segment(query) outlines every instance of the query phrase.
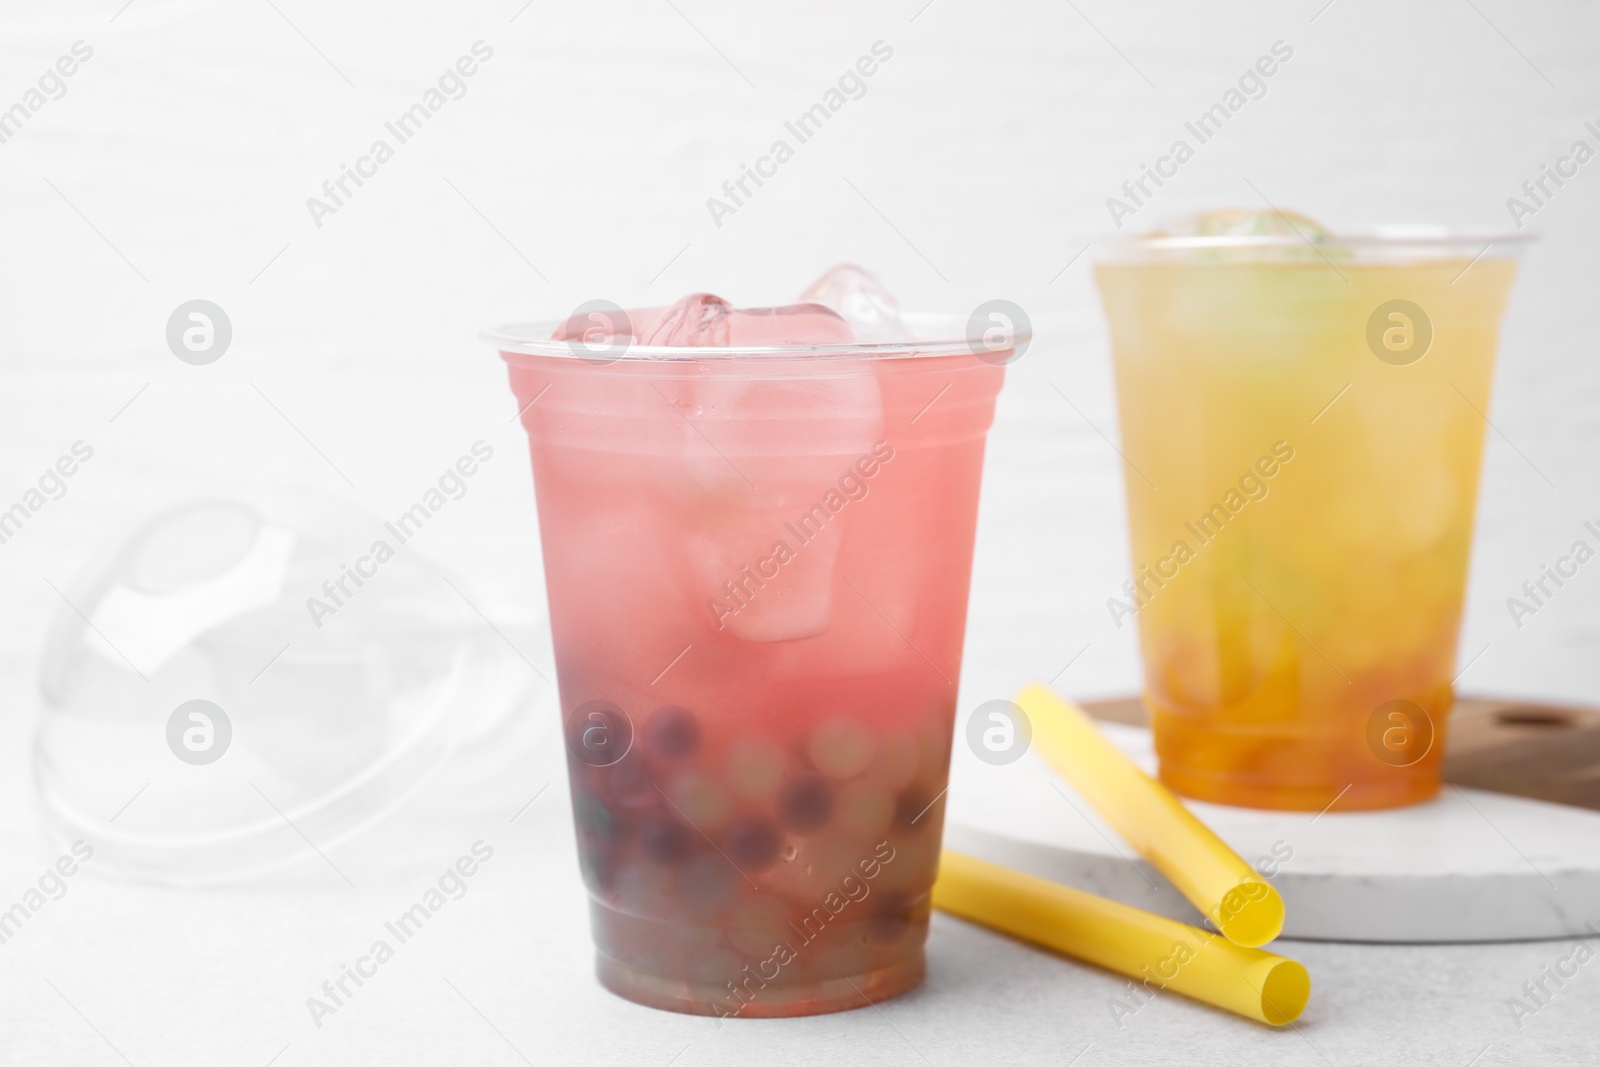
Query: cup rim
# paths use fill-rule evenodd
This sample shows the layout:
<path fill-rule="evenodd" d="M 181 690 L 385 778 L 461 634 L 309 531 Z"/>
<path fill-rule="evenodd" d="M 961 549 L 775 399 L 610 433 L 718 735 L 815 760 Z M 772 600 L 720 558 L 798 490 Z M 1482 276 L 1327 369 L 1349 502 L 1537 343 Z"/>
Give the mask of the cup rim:
<path fill-rule="evenodd" d="M 1099 242 L 1110 250 L 1137 254 L 1221 250 L 1249 251 L 1308 246 L 1314 250 L 1343 249 L 1358 253 L 1366 252 L 1386 256 L 1409 253 L 1428 258 L 1473 252 L 1481 259 L 1497 246 L 1505 249 L 1504 254 L 1492 258 L 1512 258 L 1521 254 L 1525 246 L 1540 239 L 1540 235 L 1532 231 L 1457 230 L 1435 225 L 1383 225 L 1355 228 L 1332 234 L 1173 235 L 1156 233 L 1112 235 Z"/>
<path fill-rule="evenodd" d="M 904 313 L 902 319 L 915 336 L 910 339 L 885 342 L 853 342 L 822 344 L 714 346 L 671 346 L 624 343 L 615 348 L 592 349 L 575 340 L 556 340 L 550 335 L 565 319 L 506 323 L 483 330 L 478 337 L 496 347 L 507 364 L 526 365 L 526 356 L 577 359 L 595 366 L 615 362 L 723 362 L 742 359 L 787 361 L 912 359 L 968 355 L 997 364 L 1005 362 L 1003 355 L 1026 345 L 1033 339 L 1031 326 L 1019 325 L 1006 348 L 991 349 L 969 335 L 970 320 L 947 313 Z"/>

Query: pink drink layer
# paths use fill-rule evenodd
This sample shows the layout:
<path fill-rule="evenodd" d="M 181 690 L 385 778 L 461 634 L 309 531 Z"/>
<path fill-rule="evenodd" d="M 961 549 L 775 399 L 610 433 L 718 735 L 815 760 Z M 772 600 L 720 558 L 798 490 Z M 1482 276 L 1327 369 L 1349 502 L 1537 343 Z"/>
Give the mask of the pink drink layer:
<path fill-rule="evenodd" d="M 919 982 L 941 834 L 984 441 L 1003 369 L 970 355 L 911 358 L 740 356 L 724 359 L 590 361 L 507 352 L 512 383 L 530 437 L 581 866 L 589 892 L 600 980 L 619 995 L 661 1008 L 722 1016 L 787 1016 L 865 1006 Z M 850 324 L 820 304 L 742 311 L 699 294 L 669 308 L 629 312 L 629 333 L 639 344 L 772 346 L 849 343 Z M 566 323 L 556 337 L 575 336 L 593 323 Z"/>

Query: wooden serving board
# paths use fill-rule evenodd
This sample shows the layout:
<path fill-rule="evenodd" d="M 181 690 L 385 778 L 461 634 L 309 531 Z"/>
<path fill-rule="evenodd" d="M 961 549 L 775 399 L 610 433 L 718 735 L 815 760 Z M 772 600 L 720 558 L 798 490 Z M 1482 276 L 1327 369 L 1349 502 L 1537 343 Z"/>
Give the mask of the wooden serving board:
<path fill-rule="evenodd" d="M 1593 936 L 1588 925 L 1600 914 L 1600 711 L 1520 701 L 1478 698 L 1459 700 L 1448 730 L 1445 777 L 1451 785 L 1430 803 L 1379 812 L 1270 812 L 1186 801 L 1195 814 L 1277 886 L 1287 902 L 1286 938 L 1380 942 L 1465 942 Z M 1193 923 L 1201 917 L 1158 873 L 1133 853 L 1075 792 L 1033 753 L 1004 767 L 984 764 L 956 744 L 945 841 L 952 848 Z M 1135 698 L 1084 704 L 1114 743 L 1149 772 L 1156 760 L 1141 702 Z"/>

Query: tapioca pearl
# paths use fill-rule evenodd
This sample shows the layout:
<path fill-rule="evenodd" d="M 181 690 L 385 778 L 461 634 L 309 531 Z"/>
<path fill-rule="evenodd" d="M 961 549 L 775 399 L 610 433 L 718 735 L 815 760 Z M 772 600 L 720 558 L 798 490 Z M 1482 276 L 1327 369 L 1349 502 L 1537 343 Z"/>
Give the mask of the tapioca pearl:
<path fill-rule="evenodd" d="M 872 841 L 878 840 L 889 827 L 895 814 L 896 807 L 894 795 L 888 788 L 869 777 L 840 786 L 835 822 L 843 831 L 856 838 Z"/>
<path fill-rule="evenodd" d="M 607 899 L 614 908 L 629 915 L 660 918 L 676 911 L 675 889 L 668 869 L 635 860 L 618 862 Z"/>
<path fill-rule="evenodd" d="M 919 753 L 918 740 L 913 733 L 902 731 L 890 731 L 881 737 L 873 774 L 892 790 L 903 789 L 915 779 L 919 770 Z"/>
<path fill-rule="evenodd" d="M 900 835 L 919 832 L 942 825 L 941 816 L 941 807 L 944 797 L 943 793 L 931 790 L 917 783 L 900 792 L 896 798 L 892 824 L 896 833 Z"/>
<path fill-rule="evenodd" d="M 680 814 L 695 827 L 706 833 L 714 832 L 728 821 L 733 809 L 727 791 L 711 777 L 700 772 L 688 771 L 674 776 L 668 786 L 667 795 Z"/>
<path fill-rule="evenodd" d="M 640 828 L 639 837 L 640 849 L 647 858 L 658 865 L 667 866 L 680 864 L 688 860 L 693 852 L 695 838 L 694 831 L 671 816 L 655 815 L 646 820 Z"/>
<path fill-rule="evenodd" d="M 794 935 L 788 926 L 789 910 L 781 900 L 767 892 L 745 896 L 728 919 L 727 930 L 729 941 L 737 951 L 752 958 L 766 958 L 780 942 L 788 942 Z"/>
<path fill-rule="evenodd" d="M 776 862 L 783 844 L 783 836 L 778 826 L 769 819 L 749 815 L 736 818 L 723 834 L 722 849 L 737 867 L 747 873 L 756 873 L 766 869 Z"/>
<path fill-rule="evenodd" d="M 866 925 L 868 939 L 877 945 L 890 945 L 902 940 L 916 927 L 926 925 L 929 912 L 929 903 L 926 897 L 913 901 L 897 894 L 889 894 L 874 902 L 875 906 Z"/>
<path fill-rule="evenodd" d="M 780 790 L 787 763 L 787 756 L 783 748 L 776 740 L 760 735 L 753 735 L 738 739 L 730 746 L 725 765 L 727 785 L 738 795 L 750 800 L 769 800 Z"/>
<path fill-rule="evenodd" d="M 744 883 L 740 874 L 723 856 L 711 852 L 701 854 L 687 861 L 679 872 L 677 880 L 682 912 L 688 918 L 702 923 L 721 916 L 730 910 L 740 897 Z"/>
<path fill-rule="evenodd" d="M 871 763 L 877 747 L 876 739 L 868 726 L 858 717 L 847 715 L 840 715 L 826 720 L 815 729 L 808 741 L 807 752 L 813 765 L 826 776 L 837 779 L 851 778 L 860 773 Z"/>
<path fill-rule="evenodd" d="M 839 834 L 831 836 L 825 841 L 819 841 L 812 854 L 819 871 L 829 879 L 829 888 L 849 897 L 863 898 L 871 893 L 871 882 L 863 877 L 859 869 L 860 862 L 872 856 L 874 843 Z M 853 901 L 850 908 L 856 908 Z"/>
<path fill-rule="evenodd" d="M 616 764 L 597 770 L 604 795 L 620 808 L 637 809 L 651 807 L 660 803 L 660 795 L 652 783 L 648 770 L 643 759 L 625 758 Z"/>
<path fill-rule="evenodd" d="M 816 775 L 804 775 L 783 786 L 778 796 L 778 812 L 780 819 L 789 829 L 802 834 L 817 830 L 826 824 L 833 812 L 835 799 L 833 789 L 826 780 Z"/>
<path fill-rule="evenodd" d="M 891 945 L 903 939 L 911 928 L 910 919 L 903 913 L 889 913 L 871 917 L 867 922 L 867 938 L 871 943 L 881 946 Z"/>
<path fill-rule="evenodd" d="M 600 840 L 613 842 L 624 840 L 630 827 L 627 822 L 609 809 L 598 797 L 588 793 L 578 793 L 573 800 L 575 825 L 581 835 L 590 835 Z"/>
<path fill-rule="evenodd" d="M 681 760 L 691 755 L 699 746 L 701 739 L 701 727 L 694 715 L 682 707 L 669 706 L 656 710 L 646 723 L 644 729 L 646 747 L 652 755 L 659 759 L 670 761 Z"/>

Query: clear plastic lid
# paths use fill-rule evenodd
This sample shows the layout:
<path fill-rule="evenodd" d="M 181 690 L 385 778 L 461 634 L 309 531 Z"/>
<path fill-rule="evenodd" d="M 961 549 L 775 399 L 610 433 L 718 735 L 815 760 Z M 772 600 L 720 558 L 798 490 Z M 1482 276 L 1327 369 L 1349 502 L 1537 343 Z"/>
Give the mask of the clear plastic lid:
<path fill-rule="evenodd" d="M 47 641 L 40 679 L 44 704 L 35 737 L 34 771 L 44 824 L 61 841 L 92 840 L 96 870 L 108 876 L 183 885 L 229 882 L 305 865 L 312 877 L 329 878 L 327 853 L 378 826 L 451 764 L 478 750 L 525 752 L 520 734 L 532 721 L 517 713 L 535 686 L 530 668 L 497 637 L 435 566 L 387 532 L 382 520 L 348 506 L 296 494 L 232 494 L 177 502 L 127 531 L 66 589 Z M 394 555 L 373 568 L 362 554 L 378 538 L 394 544 Z M 472 788 L 488 791 L 482 764 L 471 770 Z M 366 575 L 364 588 L 347 579 L 351 564 Z"/>

